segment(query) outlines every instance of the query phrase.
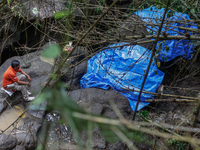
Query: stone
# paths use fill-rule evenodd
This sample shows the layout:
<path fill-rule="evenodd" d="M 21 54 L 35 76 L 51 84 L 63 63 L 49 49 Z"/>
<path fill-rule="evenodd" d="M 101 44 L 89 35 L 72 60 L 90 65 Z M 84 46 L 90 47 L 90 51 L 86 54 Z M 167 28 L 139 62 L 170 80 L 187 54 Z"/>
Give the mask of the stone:
<path fill-rule="evenodd" d="M 74 90 L 69 92 L 69 96 L 76 102 L 85 109 L 90 112 L 98 115 L 102 115 L 113 119 L 117 119 L 118 118 L 117 116 L 110 105 L 109 102 L 111 100 L 115 103 L 122 114 L 126 119 L 131 120 L 133 115 L 133 111 L 129 111 L 127 114 L 127 110 L 130 110 L 130 107 L 129 102 L 127 98 L 116 91 L 112 90 L 113 89 L 106 90 L 95 88 L 88 88 L 86 89 L 80 89 Z M 98 128 L 95 128 L 92 133 L 93 137 L 92 146 L 98 148 L 102 149 L 106 148 L 106 142 L 103 136 L 102 137 Z M 116 145 L 114 144 L 108 145 L 111 147 L 117 147 L 117 145 L 120 145 L 119 149 L 123 149 L 124 145 L 121 143 L 117 143 Z M 85 143 L 87 146 L 87 136 L 85 133 L 83 137 L 82 135 L 82 139 Z"/>
<path fill-rule="evenodd" d="M 26 108 L 28 108 L 27 113 L 31 114 L 30 115 L 26 115 L 26 117 L 23 125 L 12 131 L 11 135 L 7 140 L 5 135 L 1 135 L 1 139 L 5 140 L 5 143 L 10 143 L 8 142 L 12 141 L 12 144 L 6 144 L 8 145 L 1 144 L 3 148 L 1 149 L 4 150 L 11 149 L 10 147 L 17 149 L 20 145 L 22 149 L 35 149 L 37 146 L 37 133 L 41 126 L 43 116 L 44 116 L 45 112 L 44 108 L 46 107 L 46 103 L 44 103 L 42 107 L 37 110 L 31 108 L 33 107 L 29 107 L 31 103 L 29 102 L 25 102 L 23 99 L 21 92 L 15 92 L 11 97 L 3 91 L 0 91 L 0 112 L 2 113 L 8 106 L 11 107 L 16 104 L 23 103 L 26 110 Z M 37 51 L 39 52 L 30 53 L 26 55 L 22 56 L 16 56 L 11 58 L 4 62 L 0 68 L 0 72 L 1 72 L 0 76 L 1 80 L 3 75 L 3 74 L 7 68 L 11 65 L 11 61 L 14 60 L 19 60 L 21 63 L 21 69 L 26 72 L 30 76 L 32 80 L 31 82 L 31 86 L 28 90 L 32 93 L 32 96 L 37 96 L 47 81 L 48 81 L 50 73 L 51 73 L 52 65 L 47 62 L 46 62 L 40 58 L 40 55 L 42 51 Z M 0 84 L 2 85 L 2 79 Z M 19 74 L 16 75 L 20 75 L 20 72 Z M 9 132 L 4 132 L 7 133 Z"/>
<path fill-rule="evenodd" d="M 11 149 L 15 147 L 17 143 L 17 139 L 11 135 L 7 134 L 1 134 L 0 137 L 0 150 L 6 150 Z"/>

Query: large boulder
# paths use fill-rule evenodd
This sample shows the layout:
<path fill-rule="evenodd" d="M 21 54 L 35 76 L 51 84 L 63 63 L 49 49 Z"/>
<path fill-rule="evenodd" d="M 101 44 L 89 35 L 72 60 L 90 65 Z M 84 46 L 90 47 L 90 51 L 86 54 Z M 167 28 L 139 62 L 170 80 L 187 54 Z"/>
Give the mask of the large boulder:
<path fill-rule="evenodd" d="M 117 40 L 114 42 L 123 42 L 132 43 L 132 45 L 136 44 L 133 42 L 143 42 L 149 40 L 144 38 L 146 34 L 147 36 L 148 34 L 144 21 L 138 16 L 134 14 L 131 15 L 131 16 L 126 19 L 125 18 L 120 21 L 116 24 L 116 28 L 109 29 L 107 33 L 109 37 L 113 37 Z M 151 49 L 153 45 L 153 43 L 140 43 L 142 44 L 137 44 L 149 49 Z M 131 36 L 137 36 L 141 38 L 138 40 L 136 40 L 129 38 Z"/>
<path fill-rule="evenodd" d="M 1 134 L 0 137 L 0 150 L 8 150 L 12 149 L 16 146 L 17 142 L 17 140 L 14 136 L 7 134 Z"/>
<path fill-rule="evenodd" d="M 37 140 L 36 135 L 38 131 L 41 126 L 42 120 L 43 117 L 45 112 L 44 109 L 30 109 L 33 107 L 29 107 L 31 103 L 29 102 L 25 102 L 23 99 L 21 92 L 15 92 L 12 97 L 11 97 L 3 91 L 0 91 L 0 111 L 2 114 L 4 109 L 5 110 L 8 106 L 12 107 L 17 104 L 22 103 L 24 104 L 25 109 L 27 109 L 27 113 L 30 115 L 26 115 L 23 125 L 18 127 L 17 129 L 12 130 L 12 132 L 8 131 L 3 131 L 4 134 L 1 134 L 0 137 L 4 142 L 0 144 L 0 149 L 4 150 L 9 149 L 17 149 L 20 145 L 21 149 L 35 149 L 37 145 Z M 41 51 L 37 51 L 39 52 L 30 53 L 26 55 L 22 56 L 16 56 L 9 59 L 0 67 L 0 78 L 2 79 L 3 74 L 10 65 L 12 60 L 19 60 L 21 63 L 21 69 L 27 73 L 28 74 L 29 74 L 32 79 L 31 83 L 31 87 L 29 89 L 33 96 L 37 96 L 45 84 L 48 80 L 52 69 L 52 65 L 41 58 Z M 8 143 L 9 142 L 13 143 L 9 146 L 4 143 Z M 6 138 L 5 134 L 9 134 L 9 138 Z M 43 106 L 45 107 L 46 104 L 44 102 Z M 1 80 L 0 84 L 2 84 Z"/>
<path fill-rule="evenodd" d="M 36 19 L 41 18 L 39 19 L 49 18 L 53 17 L 54 13 L 65 9 L 66 7 L 66 2 L 58 0 L 50 0 L 46 1 L 36 0 L 18 0 L 18 5 L 14 7 L 15 11 L 19 13 L 20 15 L 25 17 L 30 20 Z M 17 4 L 15 4 L 15 3 L 11 3 L 12 6 Z"/>
<path fill-rule="evenodd" d="M 129 120 L 131 120 L 133 115 L 133 111 L 131 110 L 129 102 L 126 97 L 125 97 L 116 91 L 112 90 L 113 89 L 107 90 L 106 90 L 95 88 L 88 88 L 86 89 L 80 89 L 74 90 L 69 92 L 70 97 L 76 102 L 83 107 L 88 111 L 95 114 L 100 115 L 106 116 L 110 118 L 116 119 L 118 118 L 114 111 L 109 103 L 110 100 L 114 102 L 117 106 L 119 110 L 124 117 Z M 100 148 L 101 149 L 105 149 L 107 144 L 101 133 L 97 127 L 93 131 L 93 140 L 92 147 Z M 117 142 L 109 146 L 114 147 L 118 147 L 118 149 L 124 149 L 124 144 L 121 142 Z M 87 134 L 83 134 L 82 138 L 83 142 L 87 145 L 87 141 L 88 137 Z"/>

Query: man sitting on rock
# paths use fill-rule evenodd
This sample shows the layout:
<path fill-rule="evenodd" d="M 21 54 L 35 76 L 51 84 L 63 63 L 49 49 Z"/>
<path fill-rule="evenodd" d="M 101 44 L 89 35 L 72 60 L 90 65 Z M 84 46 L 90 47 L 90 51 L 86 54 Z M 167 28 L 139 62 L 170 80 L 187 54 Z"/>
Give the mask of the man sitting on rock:
<path fill-rule="evenodd" d="M 31 79 L 29 75 L 20 69 L 20 62 L 17 60 L 13 60 L 11 63 L 11 65 L 5 72 L 3 76 L 2 87 L 3 90 L 11 96 L 15 91 L 21 91 L 23 97 L 25 101 L 31 101 L 36 97 L 29 97 L 30 93 L 31 94 L 27 89 L 27 84 L 30 88 L 31 85 L 30 84 Z M 18 72 L 22 73 L 21 74 L 21 75 L 17 77 L 16 74 Z M 26 77 L 27 77 L 29 82 L 26 82 Z"/>

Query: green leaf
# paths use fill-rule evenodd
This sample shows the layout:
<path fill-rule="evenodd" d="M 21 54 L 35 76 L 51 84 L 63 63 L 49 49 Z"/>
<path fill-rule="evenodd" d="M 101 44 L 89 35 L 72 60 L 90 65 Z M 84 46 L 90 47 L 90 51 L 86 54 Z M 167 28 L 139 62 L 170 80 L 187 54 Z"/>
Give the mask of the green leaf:
<path fill-rule="evenodd" d="M 193 9 L 192 7 L 191 12 L 195 13 L 196 12 L 194 8 Z"/>
<path fill-rule="evenodd" d="M 169 52 L 169 47 L 166 47 L 166 51 Z"/>
<path fill-rule="evenodd" d="M 51 45 L 49 48 L 48 48 L 45 50 L 44 51 L 42 54 L 43 57 L 50 58 L 56 58 L 58 55 L 59 57 L 59 55 L 61 52 L 60 47 L 56 44 Z"/>
<path fill-rule="evenodd" d="M 149 112 L 146 110 L 144 111 L 142 111 L 141 114 L 145 117 L 147 117 Z"/>
<path fill-rule="evenodd" d="M 44 93 L 42 93 L 33 101 L 31 102 L 34 104 L 40 104 L 45 101 L 46 98 L 44 97 L 46 97 Z"/>
<path fill-rule="evenodd" d="M 100 10 L 100 8 L 96 8 L 96 13 L 98 14 Z"/>
<path fill-rule="evenodd" d="M 68 16 L 70 14 L 69 11 L 60 11 L 62 12 L 57 12 L 54 14 L 54 18 L 57 19 L 61 19 Z"/>
<path fill-rule="evenodd" d="M 10 2 L 10 0 L 7 0 L 8 5 Z"/>

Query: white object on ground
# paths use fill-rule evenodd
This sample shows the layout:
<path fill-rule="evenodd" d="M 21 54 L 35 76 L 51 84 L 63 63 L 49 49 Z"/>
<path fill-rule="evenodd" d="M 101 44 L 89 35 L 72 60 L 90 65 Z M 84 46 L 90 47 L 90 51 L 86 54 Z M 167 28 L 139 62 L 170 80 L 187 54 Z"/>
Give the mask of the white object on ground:
<path fill-rule="evenodd" d="M 24 101 L 31 101 L 35 99 L 35 97 L 34 97 L 28 97 L 28 99 Z"/>
<path fill-rule="evenodd" d="M 28 91 L 27 90 L 29 96 L 30 95 L 32 94 L 32 93 Z"/>
<path fill-rule="evenodd" d="M 4 91 L 11 97 L 13 95 L 14 91 L 9 91 L 3 88 L 3 87 L 0 89 Z"/>

